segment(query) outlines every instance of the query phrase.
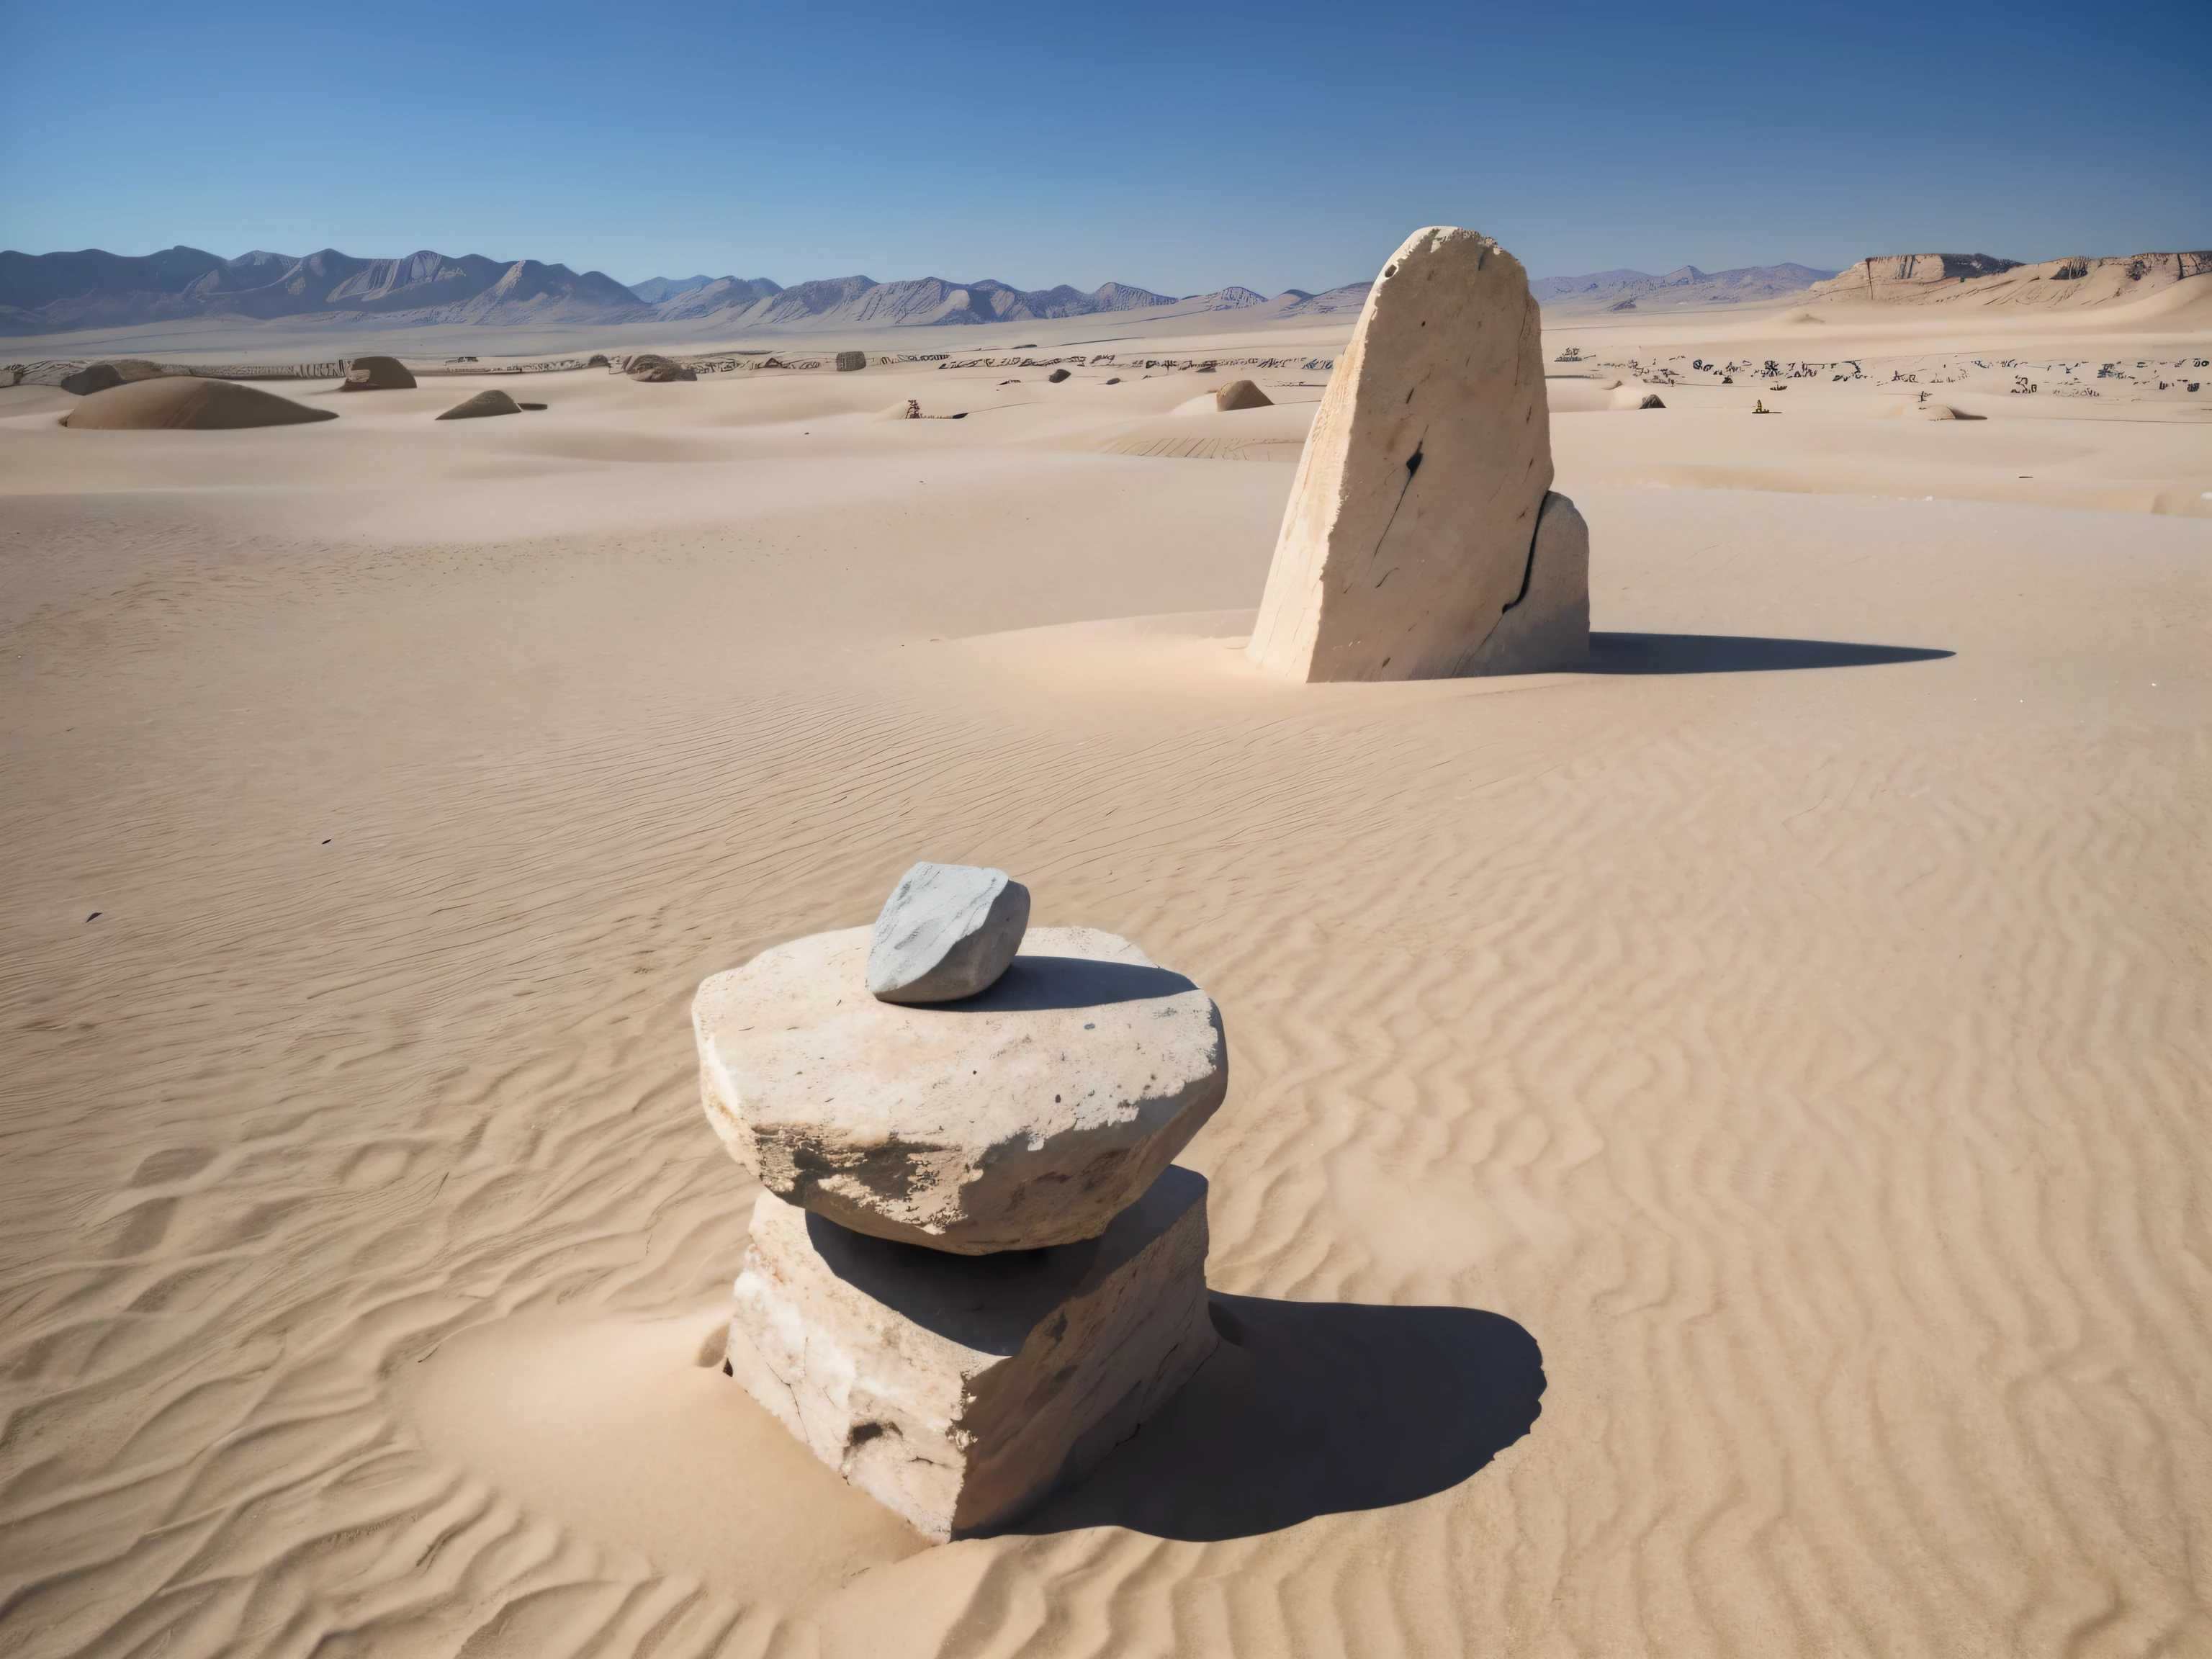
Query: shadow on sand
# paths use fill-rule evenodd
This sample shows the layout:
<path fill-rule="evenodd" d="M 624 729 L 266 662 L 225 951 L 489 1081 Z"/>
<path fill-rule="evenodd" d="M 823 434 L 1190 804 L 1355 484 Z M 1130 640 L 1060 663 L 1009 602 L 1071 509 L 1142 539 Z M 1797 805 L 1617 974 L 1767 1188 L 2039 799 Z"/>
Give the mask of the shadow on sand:
<path fill-rule="evenodd" d="M 1089 958 L 1041 955 L 1018 955 L 999 980 L 981 992 L 963 999 L 933 1005 L 933 1012 L 959 1013 L 1072 1009 L 1170 997 L 1197 988 L 1184 975 L 1155 966 Z"/>
<path fill-rule="evenodd" d="M 1899 664 L 1948 658 L 1955 653 L 1940 649 L 1753 636 L 1594 632 L 1589 635 L 1589 653 L 1581 672 L 1601 674 L 1656 675 L 1764 672 Z"/>
<path fill-rule="evenodd" d="M 1032 1534 L 1109 1524 L 1166 1539 L 1206 1542 L 1270 1533 L 1320 1515 L 1395 1505 L 1443 1492 L 1468 1479 L 1532 1428 L 1545 1385 L 1540 1347 L 1525 1328 L 1501 1316 L 1468 1309 L 1287 1302 L 1215 1294 L 1211 1305 L 1223 1342 L 1188 1384 L 1079 1486 L 1053 1499 L 1011 1530 Z"/>

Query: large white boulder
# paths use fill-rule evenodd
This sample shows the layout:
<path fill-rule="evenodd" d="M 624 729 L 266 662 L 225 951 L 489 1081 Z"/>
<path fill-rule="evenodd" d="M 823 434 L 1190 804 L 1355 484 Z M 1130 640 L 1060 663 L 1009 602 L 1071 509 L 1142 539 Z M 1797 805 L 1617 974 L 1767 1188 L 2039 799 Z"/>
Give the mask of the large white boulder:
<path fill-rule="evenodd" d="M 1539 517 L 1553 477 L 1538 310 L 1520 263 L 1491 240 L 1465 229 L 1432 226 L 1407 239 L 1372 287 L 1316 417 L 1283 522 L 1249 655 L 1265 668 L 1308 681 L 1406 679 L 1523 670 L 1498 667 L 1481 649 L 1526 583 Z"/>
<path fill-rule="evenodd" d="M 954 1004 L 917 1006 L 884 1002 L 867 992 L 865 975 L 872 930 L 859 927 L 793 940 L 702 983 L 693 1009 L 705 1114 L 731 1153 L 777 1195 L 861 1232 L 965 1255 L 1048 1247 L 1098 1237 L 1157 1177 L 1223 1101 L 1228 1079 L 1225 1041 L 1218 1008 L 1192 981 L 1158 967 L 1127 939 L 1088 928 L 1030 928 L 1010 968 L 987 991 Z"/>
<path fill-rule="evenodd" d="M 1188 1170 L 1170 1167 L 1096 1240 L 1043 1251 L 976 1259 L 952 1256 L 856 1234 L 766 1194 L 758 1200 L 726 1352 L 729 1373 L 830 1467 L 939 1541 L 1007 1524 L 1053 1492 L 1079 1480 L 1184 1383 L 1217 1345 L 1206 1301 L 1206 1182 Z"/>

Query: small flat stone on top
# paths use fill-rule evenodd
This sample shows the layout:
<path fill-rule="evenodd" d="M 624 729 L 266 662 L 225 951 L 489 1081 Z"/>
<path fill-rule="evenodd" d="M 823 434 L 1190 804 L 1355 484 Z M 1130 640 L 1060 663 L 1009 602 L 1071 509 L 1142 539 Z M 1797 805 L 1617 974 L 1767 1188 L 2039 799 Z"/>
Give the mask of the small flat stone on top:
<path fill-rule="evenodd" d="M 1012 963 L 1027 928 L 1030 904 L 1028 889 L 998 869 L 920 862 L 908 870 L 878 915 L 867 963 L 866 988 L 880 1000 L 909 1005 L 945 1002 L 976 994 L 992 986 Z"/>

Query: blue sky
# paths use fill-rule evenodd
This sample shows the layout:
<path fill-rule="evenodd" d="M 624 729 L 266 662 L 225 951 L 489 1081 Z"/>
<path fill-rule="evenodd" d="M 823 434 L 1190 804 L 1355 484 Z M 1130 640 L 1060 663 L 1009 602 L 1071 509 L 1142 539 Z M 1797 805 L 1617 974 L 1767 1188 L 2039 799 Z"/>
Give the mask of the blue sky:
<path fill-rule="evenodd" d="M 144 252 L 167 246 L 392 255 L 422 248 L 556 261 L 635 282 L 656 274 L 994 277 L 1023 286 L 1120 280 L 1178 294 L 1242 283 L 1271 292 L 1366 278 L 1408 230 L 1432 222 L 1466 224 L 1498 237 L 1537 274 L 1798 262 L 1838 267 L 1871 252 L 1968 251 L 2027 258 L 2212 246 L 2212 130 L 2202 104 L 2212 52 L 2212 3 L 1925 6 L 1261 4 L 1009 9 L 902 4 L 477 4 L 0 3 L 0 246 Z"/>

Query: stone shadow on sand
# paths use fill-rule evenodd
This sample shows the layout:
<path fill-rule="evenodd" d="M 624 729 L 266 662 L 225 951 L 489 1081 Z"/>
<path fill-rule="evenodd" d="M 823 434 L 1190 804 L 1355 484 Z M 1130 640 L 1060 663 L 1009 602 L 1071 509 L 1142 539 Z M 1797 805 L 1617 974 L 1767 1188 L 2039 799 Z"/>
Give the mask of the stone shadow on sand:
<path fill-rule="evenodd" d="M 1654 633 L 1591 632 L 1589 655 L 1581 672 L 1601 674 L 1655 675 L 1764 672 L 1898 664 L 1948 658 L 1955 654 L 1949 650 L 1782 638 Z"/>
<path fill-rule="evenodd" d="M 964 999 L 932 1005 L 933 1012 L 1004 1012 L 1071 1009 L 1173 996 L 1197 988 L 1186 976 L 1154 966 L 1075 957 L 1018 955 L 1000 979 L 982 991 Z"/>
<path fill-rule="evenodd" d="M 1539 1345 L 1524 1328 L 1500 1315 L 1468 1309 L 1278 1301 L 1214 1293 L 1211 1309 L 1222 1343 L 1188 1383 L 1080 1486 L 1054 1498 L 1009 1530 L 1032 1535 L 1108 1524 L 1165 1539 L 1206 1542 L 1267 1534 L 1324 1514 L 1388 1507 L 1436 1494 L 1463 1482 L 1533 1428 L 1546 1382 Z"/>

